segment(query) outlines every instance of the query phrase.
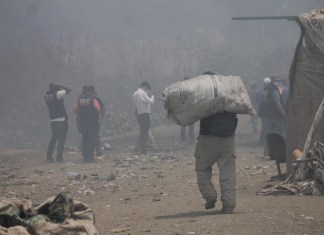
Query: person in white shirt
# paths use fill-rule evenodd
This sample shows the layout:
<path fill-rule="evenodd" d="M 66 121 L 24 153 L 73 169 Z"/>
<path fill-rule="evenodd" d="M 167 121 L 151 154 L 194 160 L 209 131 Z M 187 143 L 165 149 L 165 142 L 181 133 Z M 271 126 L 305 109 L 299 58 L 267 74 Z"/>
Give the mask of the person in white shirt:
<path fill-rule="evenodd" d="M 63 157 L 63 153 L 66 137 L 68 130 L 68 116 L 64 104 L 63 97 L 72 91 L 71 89 L 58 84 L 50 83 L 49 86 L 49 90 L 44 94 L 44 99 L 47 105 L 51 124 L 51 128 L 52 132 L 51 139 L 48 146 L 46 158 L 46 161 L 53 162 L 54 160 L 52 157 L 56 143 L 57 143 L 57 153 L 56 162 L 62 162 L 64 161 Z"/>
<path fill-rule="evenodd" d="M 133 100 L 135 105 L 136 111 L 135 110 L 136 115 L 140 128 L 140 133 L 139 137 L 140 141 L 140 153 L 145 155 L 146 153 L 147 155 L 146 144 L 150 127 L 150 122 L 151 106 L 154 102 L 154 95 L 149 95 L 148 92 L 151 88 L 149 83 L 147 81 L 143 81 L 140 86 L 133 95 Z"/>

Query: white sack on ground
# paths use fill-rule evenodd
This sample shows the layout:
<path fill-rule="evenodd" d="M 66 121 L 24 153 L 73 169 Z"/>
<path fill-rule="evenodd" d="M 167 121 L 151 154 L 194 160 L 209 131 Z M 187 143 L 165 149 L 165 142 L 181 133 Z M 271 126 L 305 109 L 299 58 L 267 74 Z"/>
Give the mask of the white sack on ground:
<path fill-rule="evenodd" d="M 190 125 L 199 120 L 217 113 L 220 113 L 225 111 L 240 114 L 253 114 L 256 112 L 253 108 L 247 91 L 240 77 L 236 76 L 208 75 L 201 75 L 201 76 L 172 84 L 165 89 L 163 93 L 165 97 L 164 104 L 165 109 L 168 111 L 168 115 L 172 117 L 177 124 L 184 126 Z"/>

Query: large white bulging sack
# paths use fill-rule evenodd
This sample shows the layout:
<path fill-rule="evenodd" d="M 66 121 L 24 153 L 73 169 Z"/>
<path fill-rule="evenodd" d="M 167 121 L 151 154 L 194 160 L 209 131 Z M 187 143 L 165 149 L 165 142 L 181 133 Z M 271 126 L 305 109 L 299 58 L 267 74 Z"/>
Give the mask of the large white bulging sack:
<path fill-rule="evenodd" d="M 201 76 L 172 84 L 163 91 L 165 97 L 164 104 L 165 109 L 168 111 L 168 115 L 172 117 L 177 124 L 184 126 L 190 125 L 197 121 L 217 113 L 220 113 L 225 111 L 238 114 L 255 114 L 255 110 L 253 108 L 247 91 L 240 77 L 236 76 L 206 75 L 201 75 Z"/>

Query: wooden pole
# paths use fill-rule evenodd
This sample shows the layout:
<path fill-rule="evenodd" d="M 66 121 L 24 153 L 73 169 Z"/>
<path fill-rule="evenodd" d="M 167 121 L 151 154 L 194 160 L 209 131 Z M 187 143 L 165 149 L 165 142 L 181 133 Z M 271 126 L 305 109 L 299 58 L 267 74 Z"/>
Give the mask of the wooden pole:
<path fill-rule="evenodd" d="M 306 140 L 303 151 L 302 160 L 305 160 L 308 153 L 313 139 L 323 115 L 324 105 L 324 98 L 323 98 L 321 103 L 315 116 L 314 120 L 312 124 Z"/>
<path fill-rule="evenodd" d="M 297 20 L 297 16 L 256 16 L 254 17 L 232 17 L 232 20 L 280 20 L 295 21 Z"/>

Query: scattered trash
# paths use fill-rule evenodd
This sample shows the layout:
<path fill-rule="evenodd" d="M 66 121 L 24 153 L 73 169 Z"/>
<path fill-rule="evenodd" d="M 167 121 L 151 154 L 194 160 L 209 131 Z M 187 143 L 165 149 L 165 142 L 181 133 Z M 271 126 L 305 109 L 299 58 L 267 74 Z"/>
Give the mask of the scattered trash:
<path fill-rule="evenodd" d="M 94 195 L 95 193 L 92 189 L 83 187 L 81 188 L 79 188 L 77 192 L 78 194 L 85 195 Z"/>
<path fill-rule="evenodd" d="M 307 155 L 305 160 L 298 160 L 297 165 L 293 173 L 287 178 L 285 182 L 276 184 L 271 184 L 267 185 L 256 193 L 258 195 L 305 195 L 324 194 L 324 144 L 319 142 L 315 142 L 312 147 L 309 151 Z"/>
<path fill-rule="evenodd" d="M 267 185 L 256 193 L 258 195 L 310 195 L 314 194 L 315 190 L 314 189 L 314 182 L 312 181 L 309 181 L 305 182 L 297 182 L 289 184 L 287 183 L 271 184 Z"/>
<path fill-rule="evenodd" d="M 103 143 L 103 146 L 104 150 L 108 150 L 112 149 L 111 145 L 107 142 Z"/>
<path fill-rule="evenodd" d="M 116 233 L 118 233 L 130 231 L 130 229 L 128 228 L 118 228 L 111 230 L 111 232 Z"/>

